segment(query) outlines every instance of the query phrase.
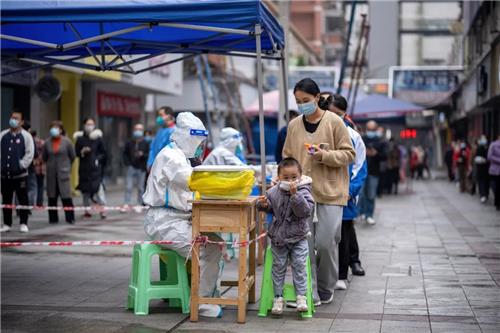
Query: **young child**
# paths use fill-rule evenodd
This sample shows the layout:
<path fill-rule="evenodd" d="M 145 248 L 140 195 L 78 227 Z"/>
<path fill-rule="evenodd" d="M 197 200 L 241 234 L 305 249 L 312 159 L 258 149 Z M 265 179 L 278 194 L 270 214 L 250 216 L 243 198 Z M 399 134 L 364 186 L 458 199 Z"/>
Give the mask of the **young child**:
<path fill-rule="evenodd" d="M 306 294 L 307 288 L 307 282 L 306 261 L 309 254 L 308 243 L 306 238 L 310 234 L 308 222 L 314 210 L 314 202 L 311 192 L 312 179 L 302 174 L 302 167 L 295 158 L 285 158 L 278 164 L 278 173 L 279 183 L 268 191 L 266 195 L 259 198 L 258 209 L 273 213 L 274 219 L 268 230 L 268 234 L 271 239 L 271 248 L 273 256 L 272 278 L 275 296 L 272 309 L 272 314 L 278 315 L 283 312 L 284 302 L 282 295 L 288 261 L 290 257 L 292 269 L 293 279 L 296 295 L 297 311 L 302 312 L 308 311 Z"/>

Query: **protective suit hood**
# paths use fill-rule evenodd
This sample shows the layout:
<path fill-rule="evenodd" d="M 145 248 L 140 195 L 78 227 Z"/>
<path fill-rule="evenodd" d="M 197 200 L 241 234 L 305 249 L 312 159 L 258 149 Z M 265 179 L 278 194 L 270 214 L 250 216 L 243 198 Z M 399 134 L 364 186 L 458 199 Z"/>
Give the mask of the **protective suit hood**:
<path fill-rule="evenodd" d="M 234 152 L 237 146 L 242 143 L 242 138 L 241 133 L 237 130 L 231 127 L 226 127 L 221 130 L 220 137 L 220 141 L 219 145 L 233 152 Z"/>
<path fill-rule="evenodd" d="M 195 116 L 190 112 L 181 112 L 176 118 L 176 127 L 171 136 L 171 141 L 175 142 L 178 148 L 185 154 L 186 158 L 194 158 L 199 146 L 206 141 L 208 134 L 201 120 Z"/>

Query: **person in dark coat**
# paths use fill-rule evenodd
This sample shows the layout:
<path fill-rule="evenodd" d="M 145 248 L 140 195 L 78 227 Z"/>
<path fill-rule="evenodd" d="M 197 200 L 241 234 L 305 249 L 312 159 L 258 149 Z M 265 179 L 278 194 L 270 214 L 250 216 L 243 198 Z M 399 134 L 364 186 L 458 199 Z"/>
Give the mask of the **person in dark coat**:
<path fill-rule="evenodd" d="M 489 183 L 490 181 L 488 169 L 489 169 L 489 163 L 487 159 L 488 147 L 488 142 L 486 136 L 482 135 L 478 141 L 478 145 L 475 153 L 474 162 L 476 182 L 477 182 L 480 198 L 481 203 L 486 203 L 488 199 L 490 186 Z"/>
<path fill-rule="evenodd" d="M 282 159 L 282 153 L 285 141 L 287 135 L 288 123 L 287 125 L 280 129 L 278 133 L 278 138 L 276 146 L 275 155 L 275 157 L 276 163 L 280 163 Z M 291 121 L 299 115 L 297 111 L 293 110 L 289 110 L 289 121 Z M 286 121 L 286 116 L 285 119 Z"/>
<path fill-rule="evenodd" d="M 65 136 L 65 131 L 61 121 L 54 121 L 50 129 L 50 137 L 45 142 L 42 155 L 46 165 L 48 206 L 57 206 L 57 198 L 60 197 L 64 207 L 73 207 L 73 202 L 71 196 L 71 185 L 70 180 L 72 164 L 75 158 L 75 154 L 72 142 Z M 66 223 L 74 224 L 75 219 L 73 210 L 65 210 Z M 58 223 L 58 211 L 54 210 L 49 210 L 49 223 Z"/>
<path fill-rule="evenodd" d="M 75 147 L 76 156 L 80 158 L 79 171 L 79 184 L 77 188 L 82 192 L 84 206 L 89 207 L 91 200 L 100 205 L 105 205 L 105 199 L 103 181 L 103 173 L 107 157 L 102 138 L 103 134 L 101 130 L 96 129 L 95 122 L 91 117 L 84 120 L 84 130 L 74 133 L 74 139 L 76 140 Z M 91 217 L 90 211 L 86 211 L 84 215 L 85 219 Z M 106 218 L 105 212 L 100 212 L 101 218 Z"/>
<path fill-rule="evenodd" d="M 134 125 L 133 138 L 126 143 L 123 152 L 123 160 L 124 164 L 127 168 L 126 179 L 125 204 L 121 212 L 127 212 L 130 204 L 131 204 L 132 193 L 134 189 L 137 190 L 137 204 L 142 206 L 142 197 L 145 187 L 144 188 L 147 168 L 147 164 L 150 148 L 149 143 L 144 138 L 144 127 L 141 123 Z"/>

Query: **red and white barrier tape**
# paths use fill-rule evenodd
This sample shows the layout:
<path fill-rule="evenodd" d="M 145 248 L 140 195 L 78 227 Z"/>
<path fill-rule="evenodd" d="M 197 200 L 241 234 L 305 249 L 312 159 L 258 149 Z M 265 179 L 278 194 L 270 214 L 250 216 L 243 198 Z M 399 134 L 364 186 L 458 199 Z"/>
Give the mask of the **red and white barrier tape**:
<path fill-rule="evenodd" d="M 126 246 L 148 244 L 166 245 L 173 244 L 183 244 L 192 246 L 196 243 L 204 245 L 210 244 L 225 245 L 232 245 L 233 248 L 240 247 L 245 247 L 263 238 L 268 234 L 264 232 L 254 239 L 249 241 L 235 242 L 213 241 L 207 238 L 209 237 L 203 235 L 198 237 L 190 242 L 164 240 L 158 241 L 61 241 L 39 242 L 0 242 L 0 247 L 15 247 L 38 246 L 62 247 L 79 246 Z"/>
<path fill-rule="evenodd" d="M 125 205 L 121 206 L 102 206 L 98 205 L 90 206 L 41 206 L 23 205 L 5 204 L 1 204 L 0 208 L 5 209 L 17 210 L 17 209 L 41 211 L 57 210 L 58 211 L 100 211 L 98 212 L 107 211 L 112 211 L 133 212 L 140 213 L 144 210 L 146 210 L 150 207 L 138 205 L 132 206 Z"/>

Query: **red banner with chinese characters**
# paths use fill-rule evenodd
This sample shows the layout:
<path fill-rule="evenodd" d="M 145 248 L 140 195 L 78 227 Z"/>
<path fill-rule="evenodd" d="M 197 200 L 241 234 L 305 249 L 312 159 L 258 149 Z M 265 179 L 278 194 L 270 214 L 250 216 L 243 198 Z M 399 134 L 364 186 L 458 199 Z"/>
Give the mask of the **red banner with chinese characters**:
<path fill-rule="evenodd" d="M 127 117 L 132 118 L 136 118 L 140 117 L 142 110 L 142 103 L 141 98 L 137 97 L 126 96 L 114 93 L 99 91 L 97 93 L 97 111 L 98 115 L 105 116 Z"/>

